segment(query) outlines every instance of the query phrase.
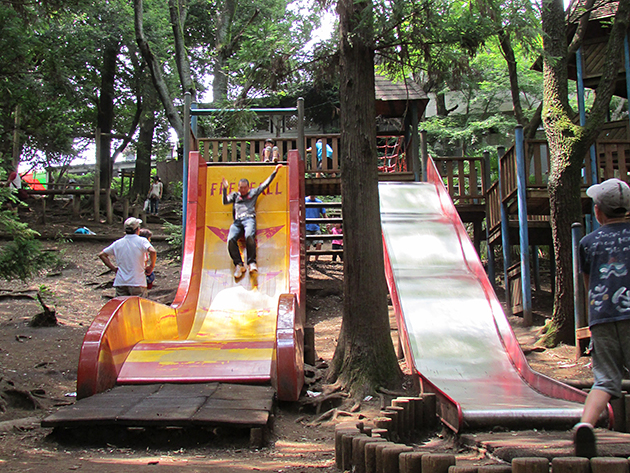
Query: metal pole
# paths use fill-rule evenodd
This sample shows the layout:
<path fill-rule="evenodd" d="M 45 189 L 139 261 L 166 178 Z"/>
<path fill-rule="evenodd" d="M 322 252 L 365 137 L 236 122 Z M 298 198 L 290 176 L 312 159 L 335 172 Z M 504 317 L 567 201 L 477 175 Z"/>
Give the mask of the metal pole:
<path fill-rule="evenodd" d="M 427 171 L 428 159 L 427 130 L 420 130 L 420 146 L 421 150 L 422 168 L 422 181 L 425 182 L 427 181 Z"/>
<path fill-rule="evenodd" d="M 306 145 L 305 141 L 304 124 L 305 113 L 304 110 L 304 100 L 301 96 L 297 101 L 298 117 L 298 124 L 297 131 L 298 133 L 297 146 L 300 157 L 300 159 L 305 160 L 305 153 Z"/>
<path fill-rule="evenodd" d="M 488 266 L 487 271 L 488 277 L 493 287 L 495 284 L 494 257 L 494 253 L 491 247 L 489 239 L 488 212 L 488 205 L 487 188 L 490 181 L 490 153 L 484 150 L 483 155 L 484 170 L 483 174 L 482 191 L 486 201 L 486 232 L 487 254 Z"/>
<path fill-rule="evenodd" d="M 95 134 L 95 145 L 96 161 L 95 165 L 94 186 L 94 218 L 95 222 L 100 222 L 100 175 L 101 153 L 101 132 L 100 128 L 97 128 Z"/>
<path fill-rule="evenodd" d="M 198 116 L 194 114 L 191 113 L 191 119 L 190 117 L 191 125 L 191 131 L 193 135 L 197 136 L 197 134 Z M 197 103 L 191 103 L 191 110 L 196 109 L 197 109 L 198 105 Z"/>
<path fill-rule="evenodd" d="M 584 126 L 586 121 L 585 108 L 585 92 L 583 80 L 583 62 L 582 49 L 581 47 L 576 51 L 577 85 L 577 90 L 580 126 Z M 591 163 L 591 170 L 590 168 L 592 183 L 595 184 L 598 182 L 597 163 L 597 157 L 595 145 L 591 145 L 589 150 Z M 594 230 L 600 226 L 594 217 L 594 211 L 592 207 L 591 212 L 590 224 Z M 585 168 L 585 173 L 588 172 Z"/>
<path fill-rule="evenodd" d="M 182 198 L 183 202 L 182 207 L 182 232 L 183 238 L 182 237 L 183 246 L 185 243 L 187 212 L 188 188 L 188 167 L 190 147 L 191 129 L 190 115 L 191 103 L 192 100 L 190 92 L 186 92 L 184 98 L 184 125 L 183 148 L 183 170 L 182 181 L 183 187 Z"/>
<path fill-rule="evenodd" d="M 503 199 L 502 179 L 503 173 L 501 162 L 501 159 L 505 153 L 505 148 L 501 146 L 497 148 L 499 171 L 499 201 L 501 213 L 501 230 L 503 257 L 503 264 L 505 291 L 506 304 L 508 315 L 512 315 L 511 292 L 509 282 L 509 268 L 511 264 L 511 257 L 509 237 L 509 219 L 506 205 Z"/>
<path fill-rule="evenodd" d="M 525 156 L 524 155 L 524 142 L 523 127 L 519 124 L 515 130 L 515 146 L 517 166 L 517 188 L 518 208 L 519 234 L 521 258 L 521 274 L 523 309 L 523 320 L 525 326 L 531 326 L 533 322 L 532 314 L 531 291 L 530 262 L 530 253 L 528 233 L 527 205 L 526 198 L 527 182 Z"/>
<path fill-rule="evenodd" d="M 585 303 L 584 305 L 585 289 L 583 283 L 582 285 L 579 263 L 579 243 L 582 237 L 582 224 L 577 222 L 572 224 L 571 230 L 572 240 L 573 275 L 574 297 L 574 311 L 575 329 L 587 326 L 587 319 L 585 315 Z M 576 341 L 576 347 L 578 347 L 577 340 Z"/>

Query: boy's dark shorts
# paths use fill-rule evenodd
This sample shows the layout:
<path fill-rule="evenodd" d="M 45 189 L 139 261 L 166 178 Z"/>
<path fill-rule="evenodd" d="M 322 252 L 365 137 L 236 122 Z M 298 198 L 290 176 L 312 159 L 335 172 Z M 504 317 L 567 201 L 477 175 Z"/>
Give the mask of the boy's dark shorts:
<path fill-rule="evenodd" d="M 591 327 L 592 341 L 593 345 L 592 358 L 594 380 L 593 389 L 603 390 L 615 398 L 621 397 L 622 391 L 622 382 L 625 372 L 625 368 L 630 368 L 630 320 L 597 324 Z"/>

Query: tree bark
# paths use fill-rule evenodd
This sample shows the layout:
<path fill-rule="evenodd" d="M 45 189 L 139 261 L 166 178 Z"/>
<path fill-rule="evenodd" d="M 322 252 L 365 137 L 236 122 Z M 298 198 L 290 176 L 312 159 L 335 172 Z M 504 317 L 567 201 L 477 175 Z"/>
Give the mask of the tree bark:
<path fill-rule="evenodd" d="M 184 130 L 183 122 L 175 107 L 166 83 L 163 77 L 159 62 L 154 56 L 144 35 L 143 28 L 143 4 L 142 0 L 134 0 L 134 21 L 136 41 L 143 57 L 149 68 L 154 86 L 164 107 L 168 121 L 177 133 L 179 141 L 183 140 Z"/>
<path fill-rule="evenodd" d="M 143 100 L 144 106 L 142 115 L 140 121 L 140 129 L 139 133 L 132 191 L 132 197 L 140 196 L 140 202 L 144 201 L 145 197 L 148 193 L 150 185 L 151 167 L 152 144 L 155 126 L 155 112 L 157 104 L 157 100 L 154 89 L 147 83 L 144 88 Z"/>
<path fill-rule="evenodd" d="M 551 165 L 548 185 L 551 211 L 551 220 L 556 270 L 553 319 L 541 343 L 549 347 L 561 342 L 574 343 L 571 224 L 582 219 L 580 198 L 581 170 L 584 156 L 602 128 L 620 67 L 623 37 L 630 21 L 630 2 L 619 2 L 618 9 L 608 42 L 604 72 L 596 92 L 596 98 L 584 128 L 572 122 L 574 114 L 568 99 L 568 75 L 567 71 L 568 51 L 565 29 L 565 19 L 562 0 L 543 0 L 542 13 L 544 60 L 544 101 L 542 115 L 549 147 Z"/>
<path fill-rule="evenodd" d="M 236 5 L 235 0 L 223 0 L 216 22 L 216 57 L 213 68 L 213 103 L 220 104 L 227 99 L 227 76 L 224 71 L 227 66 L 227 60 L 231 54 L 230 47 L 230 29 L 234 16 Z"/>
<path fill-rule="evenodd" d="M 337 381 L 354 396 L 358 397 L 379 387 L 393 387 L 400 383 L 402 374 L 398 365 L 390 333 L 378 194 L 378 180 L 376 147 L 373 29 L 372 24 L 372 3 L 368 0 L 340 0 L 337 6 L 340 18 L 341 50 L 340 104 L 341 108 L 342 199 L 344 206 L 343 232 L 347 237 L 344 241 L 344 301 L 342 326 L 332 365 L 331 379 Z"/>
<path fill-rule="evenodd" d="M 196 93 L 190 70 L 190 65 L 186 48 L 183 31 L 187 15 L 187 8 L 184 1 L 179 0 L 169 0 L 169 5 L 170 19 L 174 37 L 175 49 L 175 57 L 183 93 L 187 92 L 191 92 L 192 101 L 196 102 Z"/>
<path fill-rule="evenodd" d="M 116 73 L 117 58 L 120 48 L 120 42 L 113 40 L 107 43 L 103 53 L 103 60 L 101 70 L 101 84 L 98 111 L 97 114 L 97 127 L 101 129 L 100 158 L 100 187 L 107 190 L 111 184 L 113 172 L 113 161 L 111 155 L 111 135 L 114 117 L 114 88 Z"/>
<path fill-rule="evenodd" d="M 518 124 L 525 126 L 527 121 L 524 116 L 520 99 L 520 88 L 518 82 L 517 64 L 513 48 L 511 44 L 510 32 L 500 31 L 498 35 L 501 50 L 507 63 L 511 94 L 514 113 Z"/>

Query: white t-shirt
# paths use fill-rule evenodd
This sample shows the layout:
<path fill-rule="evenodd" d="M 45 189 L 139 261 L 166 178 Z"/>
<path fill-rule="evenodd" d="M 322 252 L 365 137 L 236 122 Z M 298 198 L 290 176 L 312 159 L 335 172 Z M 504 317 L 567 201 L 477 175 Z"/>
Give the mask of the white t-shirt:
<path fill-rule="evenodd" d="M 113 286 L 123 286 L 146 287 L 145 264 L 145 256 L 152 247 L 151 243 L 145 238 L 135 234 L 128 234 L 113 243 L 103 250 L 104 253 L 115 258 L 118 268 Z"/>
<path fill-rule="evenodd" d="M 154 196 L 158 198 L 160 198 L 162 191 L 163 186 L 162 182 L 159 182 L 159 181 L 152 184 L 151 193 L 150 191 L 150 196 Z"/>

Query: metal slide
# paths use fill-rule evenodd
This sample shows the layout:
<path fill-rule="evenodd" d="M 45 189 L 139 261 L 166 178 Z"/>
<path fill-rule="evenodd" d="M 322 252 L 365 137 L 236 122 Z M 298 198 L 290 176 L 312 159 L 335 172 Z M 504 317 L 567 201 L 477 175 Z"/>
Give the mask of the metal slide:
<path fill-rule="evenodd" d="M 407 365 L 420 375 L 424 391 L 437 393 L 439 401 L 439 415 L 446 424 L 455 431 L 497 426 L 516 428 L 548 427 L 567 428 L 579 421 L 585 397 L 584 393 L 533 371 L 528 365 L 464 227 L 435 167 L 430 159 L 427 183 L 381 183 L 379 189 L 387 278 L 395 309 Z"/>
<path fill-rule="evenodd" d="M 227 252 L 227 237 L 232 218 L 232 206 L 223 205 L 219 188 L 223 176 L 230 182 L 230 190 L 235 190 L 239 179 L 246 176 L 254 188 L 267 178 L 275 165 L 257 163 L 212 165 L 202 161 L 198 152 L 190 152 L 188 211 L 182 272 L 178 292 L 172 305 L 168 306 L 137 297 L 115 298 L 105 305 L 86 334 L 80 356 L 77 387 L 78 398 L 86 397 L 118 385 L 130 384 L 223 382 L 232 383 L 273 384 L 280 400 L 297 400 L 303 383 L 304 260 L 303 247 L 303 226 L 300 221 L 304 199 L 304 166 L 296 151 L 290 151 L 288 166 L 283 167 L 265 193 L 258 198 L 257 219 L 258 275 L 248 273 L 237 282 L 233 277 L 233 266 Z"/>

